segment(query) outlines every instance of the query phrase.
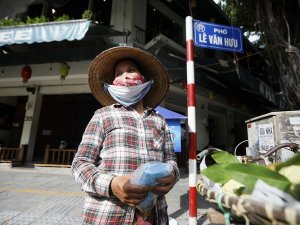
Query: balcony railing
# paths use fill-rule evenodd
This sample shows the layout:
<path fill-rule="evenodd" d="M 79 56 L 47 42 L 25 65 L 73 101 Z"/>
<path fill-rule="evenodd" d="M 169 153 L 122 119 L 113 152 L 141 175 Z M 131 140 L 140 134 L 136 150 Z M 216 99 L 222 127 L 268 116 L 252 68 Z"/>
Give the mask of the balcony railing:
<path fill-rule="evenodd" d="M 77 149 L 66 149 L 54 148 L 50 148 L 50 145 L 46 145 L 44 160 L 44 165 L 51 166 L 56 167 L 54 166 L 66 167 L 70 167 L 71 165 L 76 152 L 77 152 Z"/>
<path fill-rule="evenodd" d="M 18 148 L 4 147 L 0 146 L 0 162 L 10 163 L 17 162 L 24 162 L 25 158 L 25 146 L 23 145 Z"/>

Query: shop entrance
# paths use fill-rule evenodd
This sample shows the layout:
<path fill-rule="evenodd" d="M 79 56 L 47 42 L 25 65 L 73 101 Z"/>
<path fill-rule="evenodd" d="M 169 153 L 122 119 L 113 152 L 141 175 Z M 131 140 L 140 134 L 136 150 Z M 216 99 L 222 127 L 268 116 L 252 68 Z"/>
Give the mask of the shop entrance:
<path fill-rule="evenodd" d="M 77 149 L 82 137 L 85 128 L 97 108 L 101 107 L 91 94 L 68 94 L 66 95 L 47 95 L 43 96 L 43 100 L 39 122 L 33 161 L 40 162 L 43 160 L 46 146 L 50 144 L 50 148 L 59 148 L 62 141 L 65 142 L 65 148 L 72 149 Z"/>

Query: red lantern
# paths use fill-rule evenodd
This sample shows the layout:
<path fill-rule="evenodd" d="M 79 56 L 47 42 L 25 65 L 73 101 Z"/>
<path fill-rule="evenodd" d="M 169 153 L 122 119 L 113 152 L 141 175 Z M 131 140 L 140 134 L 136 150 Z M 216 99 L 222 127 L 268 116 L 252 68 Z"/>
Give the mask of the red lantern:
<path fill-rule="evenodd" d="M 22 68 L 21 75 L 23 79 L 23 82 L 26 83 L 27 83 L 27 81 L 31 78 L 32 70 L 30 66 L 25 66 Z"/>

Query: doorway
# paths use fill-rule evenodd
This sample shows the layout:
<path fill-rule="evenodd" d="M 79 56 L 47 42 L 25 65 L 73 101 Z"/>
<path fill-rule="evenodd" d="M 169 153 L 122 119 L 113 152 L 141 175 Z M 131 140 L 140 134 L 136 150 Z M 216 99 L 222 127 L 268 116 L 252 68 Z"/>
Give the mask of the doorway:
<path fill-rule="evenodd" d="M 66 141 L 66 149 L 77 149 L 82 137 L 82 135 L 87 124 L 96 110 L 101 107 L 91 94 L 65 94 L 63 95 L 47 95 L 43 96 L 43 100 L 39 122 L 35 149 L 33 157 L 33 161 L 39 162 L 43 160 L 46 145 L 50 145 L 51 148 L 59 148 L 61 141 Z"/>
<path fill-rule="evenodd" d="M 219 106 L 211 104 L 209 104 L 208 107 L 208 126 L 209 142 L 213 144 L 214 146 L 219 148 L 223 150 L 226 150 L 228 146 L 227 133 L 227 125 L 226 108 Z"/>

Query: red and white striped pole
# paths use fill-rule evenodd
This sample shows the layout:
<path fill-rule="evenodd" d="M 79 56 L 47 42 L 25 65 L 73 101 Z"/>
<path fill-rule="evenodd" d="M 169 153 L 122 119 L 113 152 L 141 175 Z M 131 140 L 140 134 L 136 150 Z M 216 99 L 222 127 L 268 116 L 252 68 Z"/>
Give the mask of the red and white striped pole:
<path fill-rule="evenodd" d="M 186 25 L 186 54 L 187 64 L 186 62 L 187 68 L 187 94 L 188 116 L 189 140 L 189 225 L 197 225 L 197 198 L 196 181 L 197 173 L 196 166 L 197 168 L 196 157 L 197 140 L 196 131 L 196 112 L 195 89 L 194 63 L 194 54 L 193 47 L 194 49 L 193 34 L 193 19 L 191 16 L 187 16 L 185 21 Z"/>

